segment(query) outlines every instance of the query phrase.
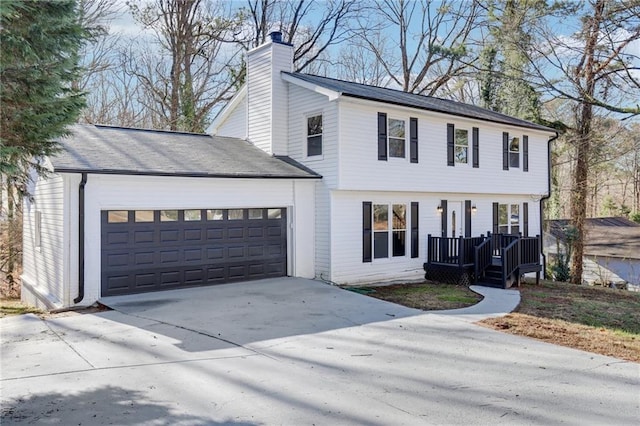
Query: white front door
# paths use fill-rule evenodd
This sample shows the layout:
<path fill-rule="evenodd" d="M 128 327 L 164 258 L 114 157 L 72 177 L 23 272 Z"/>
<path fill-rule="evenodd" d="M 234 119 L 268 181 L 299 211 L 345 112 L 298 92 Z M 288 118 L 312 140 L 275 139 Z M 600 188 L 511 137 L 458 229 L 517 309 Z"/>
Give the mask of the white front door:
<path fill-rule="evenodd" d="M 448 213 L 447 228 L 447 237 L 456 238 L 464 235 L 463 226 L 464 228 L 464 214 L 463 203 L 458 201 L 449 201 L 447 204 Z"/>

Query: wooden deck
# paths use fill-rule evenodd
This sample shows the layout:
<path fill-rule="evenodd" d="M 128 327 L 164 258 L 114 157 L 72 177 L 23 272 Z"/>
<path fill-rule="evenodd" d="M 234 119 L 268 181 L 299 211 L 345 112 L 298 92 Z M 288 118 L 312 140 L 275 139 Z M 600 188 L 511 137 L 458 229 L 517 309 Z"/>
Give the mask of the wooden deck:
<path fill-rule="evenodd" d="M 517 235 L 495 234 L 488 233 L 487 236 L 450 238 L 428 235 L 427 244 L 427 261 L 424 265 L 426 279 L 467 285 L 472 284 L 484 285 L 493 287 L 508 288 L 514 285 L 519 285 L 521 276 L 527 273 L 536 273 L 536 281 L 538 281 L 542 270 L 541 257 L 541 236 L 525 237 Z"/>

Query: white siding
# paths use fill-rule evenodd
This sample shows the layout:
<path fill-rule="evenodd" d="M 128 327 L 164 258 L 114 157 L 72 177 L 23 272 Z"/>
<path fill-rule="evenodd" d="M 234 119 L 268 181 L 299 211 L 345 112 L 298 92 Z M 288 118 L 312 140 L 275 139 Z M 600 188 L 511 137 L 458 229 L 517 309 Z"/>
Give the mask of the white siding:
<path fill-rule="evenodd" d="M 330 102 L 326 96 L 312 92 L 293 84 L 289 84 L 289 106 L 288 152 L 291 157 L 323 176 L 322 180 L 316 184 L 315 196 L 316 214 L 315 232 L 316 244 L 315 256 L 316 276 L 323 279 L 328 279 L 330 275 L 329 245 L 330 241 L 330 203 L 329 190 L 337 185 L 338 157 L 338 139 L 339 119 L 337 106 L 336 102 Z M 307 126 L 307 117 L 321 113 L 323 117 L 323 140 L 322 155 L 308 157 L 306 136 Z"/>
<path fill-rule="evenodd" d="M 245 95 L 242 100 L 240 100 L 233 110 L 222 124 L 218 128 L 216 134 L 221 136 L 234 137 L 243 139 L 247 139 L 247 98 Z"/>
<path fill-rule="evenodd" d="M 65 224 L 68 213 L 65 195 L 68 190 L 68 185 L 62 175 L 52 174 L 45 179 L 38 177 L 33 192 L 34 202 L 25 201 L 24 210 L 23 233 L 23 300 L 31 304 L 50 308 L 63 306 L 68 298 L 66 283 L 67 274 L 66 261 L 69 255 L 67 243 L 69 238 L 64 236 L 67 228 Z M 36 247 L 35 223 L 36 211 L 41 213 L 41 247 Z"/>
<path fill-rule="evenodd" d="M 91 303 L 100 297 L 101 239 L 101 211 L 112 209 L 170 209 L 280 207 L 288 207 L 288 216 L 291 226 L 288 230 L 289 244 L 289 274 L 309 278 L 314 277 L 313 255 L 314 225 L 314 181 L 299 180 L 227 179 L 101 175 L 89 175 L 86 187 L 85 279 L 85 303 Z"/>
<path fill-rule="evenodd" d="M 281 71 L 292 71 L 293 63 L 293 50 L 292 46 L 276 43 L 268 43 L 247 53 L 247 82 L 248 122 L 248 139 L 257 146 L 270 154 L 287 155 L 287 142 L 286 138 L 288 125 L 287 84 L 281 79 Z"/>
<path fill-rule="evenodd" d="M 439 237 L 441 233 L 441 216 L 436 209 L 442 199 L 450 202 L 470 200 L 477 208 L 476 213 L 472 214 L 472 235 L 477 236 L 492 230 L 493 220 L 492 202 L 515 204 L 522 206 L 523 202 L 529 202 L 529 234 L 533 236 L 539 233 L 539 203 L 525 196 L 498 196 L 463 193 L 454 195 L 441 193 L 348 191 L 332 191 L 331 198 L 331 280 L 340 284 L 364 282 L 378 282 L 407 279 L 420 279 L 424 277 L 423 264 L 426 259 L 426 242 L 428 233 Z M 406 255 L 401 257 L 391 257 L 383 259 L 374 259 L 369 263 L 362 262 L 362 204 L 365 200 L 376 204 L 405 204 L 407 208 L 407 226 L 410 227 L 410 202 L 419 202 L 419 257 L 410 258 L 410 234 L 407 234 Z"/>
<path fill-rule="evenodd" d="M 386 105 L 380 103 L 348 100 L 340 100 L 340 177 L 338 185 L 340 189 L 422 191 L 460 193 L 533 194 L 541 196 L 547 192 L 547 141 L 552 134 L 413 109 Z M 377 112 L 386 112 L 389 118 L 406 119 L 406 131 L 408 139 L 408 121 L 410 117 L 418 117 L 419 153 L 419 164 L 409 163 L 409 145 L 406 141 L 406 159 L 390 158 L 386 161 L 379 161 L 377 155 Z M 472 168 L 471 159 L 468 165 L 447 166 L 447 123 L 453 123 L 458 128 L 469 129 L 469 153 L 471 156 L 471 127 L 479 127 L 479 168 Z M 505 171 L 502 167 L 502 131 L 521 137 L 525 134 L 529 136 L 529 172 L 523 172 L 522 167 Z"/>

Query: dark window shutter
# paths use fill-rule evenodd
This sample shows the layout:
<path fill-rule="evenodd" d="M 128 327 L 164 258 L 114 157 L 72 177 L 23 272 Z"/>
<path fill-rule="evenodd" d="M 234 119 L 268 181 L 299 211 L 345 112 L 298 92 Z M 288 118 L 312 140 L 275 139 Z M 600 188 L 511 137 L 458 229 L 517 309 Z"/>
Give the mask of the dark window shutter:
<path fill-rule="evenodd" d="M 448 166 L 455 166 L 454 151 L 454 124 L 449 123 L 447 126 L 447 162 Z"/>
<path fill-rule="evenodd" d="M 415 258 L 419 257 L 419 203 L 417 202 L 411 202 L 411 258 Z"/>
<path fill-rule="evenodd" d="M 410 120 L 410 163 L 418 163 L 418 119 L 411 117 Z"/>
<path fill-rule="evenodd" d="M 446 237 L 447 233 L 447 200 L 441 200 L 441 204 L 440 205 L 442 209 L 441 216 L 441 224 L 442 230 L 441 228 L 442 237 Z"/>
<path fill-rule="evenodd" d="M 524 134 L 523 139 L 523 148 L 522 146 L 523 152 L 523 171 L 528 173 L 529 169 L 528 164 L 529 160 L 528 145 L 528 136 Z"/>
<path fill-rule="evenodd" d="M 528 203 L 524 201 L 523 206 L 523 216 L 522 220 L 523 226 L 523 235 L 526 237 L 530 236 L 529 235 L 529 231 L 528 226 L 529 228 L 528 211 Z"/>
<path fill-rule="evenodd" d="M 465 237 L 471 237 L 471 227 L 472 209 L 471 200 L 465 200 Z"/>
<path fill-rule="evenodd" d="M 387 161 L 387 114 L 379 112 L 378 115 L 378 160 Z"/>
<path fill-rule="evenodd" d="M 372 262 L 372 202 L 363 202 L 363 262 Z"/>
<path fill-rule="evenodd" d="M 509 136 L 508 132 L 503 132 L 503 170 L 509 170 Z"/>
<path fill-rule="evenodd" d="M 498 229 L 499 223 L 498 224 L 499 218 L 499 203 L 495 202 L 493 204 L 493 233 L 496 234 L 498 233 Z"/>
<path fill-rule="evenodd" d="M 475 168 L 479 168 L 479 130 L 477 127 L 473 127 L 472 130 L 472 143 L 473 163 L 473 167 Z"/>

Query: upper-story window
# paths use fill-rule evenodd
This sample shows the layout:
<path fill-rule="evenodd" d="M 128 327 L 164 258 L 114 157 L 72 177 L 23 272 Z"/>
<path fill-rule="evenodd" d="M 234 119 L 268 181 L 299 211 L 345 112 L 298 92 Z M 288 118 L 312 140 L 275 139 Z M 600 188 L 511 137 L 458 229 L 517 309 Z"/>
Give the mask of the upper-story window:
<path fill-rule="evenodd" d="M 468 130 L 464 129 L 455 129 L 455 162 L 458 163 L 467 164 L 469 157 L 469 145 Z"/>
<path fill-rule="evenodd" d="M 389 156 L 397 158 L 405 158 L 405 143 L 406 139 L 405 126 L 405 121 L 397 119 L 389 118 L 388 123 L 388 136 Z"/>
<path fill-rule="evenodd" d="M 323 118 L 321 114 L 320 114 L 307 117 L 307 156 L 315 156 L 322 155 L 323 124 Z"/>
<path fill-rule="evenodd" d="M 519 168 L 520 158 L 520 141 L 518 137 L 512 137 L 509 141 L 509 168 Z"/>

